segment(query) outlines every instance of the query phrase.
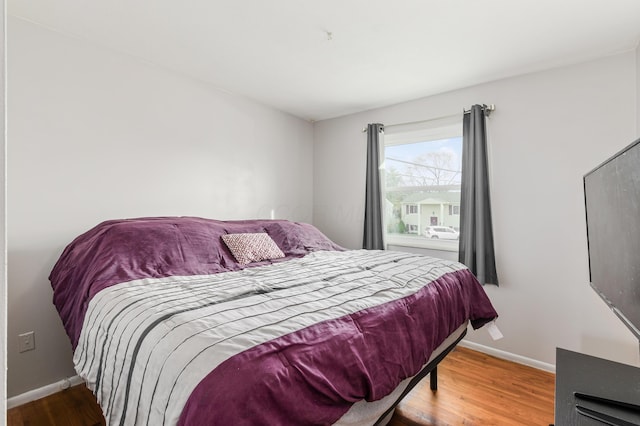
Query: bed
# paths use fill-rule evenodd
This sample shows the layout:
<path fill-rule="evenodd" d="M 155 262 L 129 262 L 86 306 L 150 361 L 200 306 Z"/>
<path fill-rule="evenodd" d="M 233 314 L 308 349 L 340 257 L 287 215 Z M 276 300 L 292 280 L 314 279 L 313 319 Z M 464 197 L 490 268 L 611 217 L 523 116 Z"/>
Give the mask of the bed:
<path fill-rule="evenodd" d="M 105 221 L 76 238 L 66 247 L 50 274 L 54 302 L 72 344 L 76 371 L 94 393 L 109 425 L 176 425 L 326 424 L 349 425 L 384 424 L 401 398 L 430 371 L 435 389 L 435 366 L 465 335 L 468 322 L 476 329 L 498 317 L 482 287 L 466 267 L 458 263 L 407 253 L 388 251 L 346 250 L 331 241 L 312 225 L 281 220 L 221 221 L 190 217 L 163 217 Z"/>

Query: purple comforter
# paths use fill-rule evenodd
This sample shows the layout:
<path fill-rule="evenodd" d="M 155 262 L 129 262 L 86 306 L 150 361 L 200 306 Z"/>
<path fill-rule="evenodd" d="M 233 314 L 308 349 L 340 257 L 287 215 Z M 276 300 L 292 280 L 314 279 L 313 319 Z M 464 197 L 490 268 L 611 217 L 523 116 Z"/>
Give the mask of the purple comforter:
<path fill-rule="evenodd" d="M 99 291 L 114 284 L 141 278 L 155 278 L 180 275 L 201 275 L 232 271 L 300 257 L 317 250 L 343 250 L 310 224 L 278 220 L 218 221 L 209 219 L 186 217 L 159 217 L 105 221 L 80 236 L 66 247 L 53 269 L 49 277 L 54 292 L 53 300 L 73 347 L 76 347 L 89 301 Z M 267 232 L 285 254 L 285 258 L 243 265 L 238 263 L 219 236 L 229 233 L 250 233 Z"/>
<path fill-rule="evenodd" d="M 320 323 L 252 348 L 229 359 L 214 369 L 195 389 L 182 412 L 179 424 L 183 426 L 196 425 L 329 425 L 339 420 L 353 404 L 361 400 L 376 401 L 393 391 L 403 379 L 417 374 L 433 352 L 452 332 L 469 319 L 475 330 L 498 316 L 483 289 L 468 269 L 447 274 L 426 286 L 414 295 L 333 320 Z"/>

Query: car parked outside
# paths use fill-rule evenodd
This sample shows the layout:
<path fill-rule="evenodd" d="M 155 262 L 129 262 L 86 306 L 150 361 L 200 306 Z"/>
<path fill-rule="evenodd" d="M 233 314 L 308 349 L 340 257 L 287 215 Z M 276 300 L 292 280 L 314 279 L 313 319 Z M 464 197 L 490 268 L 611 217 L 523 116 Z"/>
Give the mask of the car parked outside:
<path fill-rule="evenodd" d="M 427 238 L 438 239 L 459 240 L 459 233 L 454 229 L 449 227 L 439 226 L 428 226 L 425 230 L 425 234 L 424 234 Z"/>

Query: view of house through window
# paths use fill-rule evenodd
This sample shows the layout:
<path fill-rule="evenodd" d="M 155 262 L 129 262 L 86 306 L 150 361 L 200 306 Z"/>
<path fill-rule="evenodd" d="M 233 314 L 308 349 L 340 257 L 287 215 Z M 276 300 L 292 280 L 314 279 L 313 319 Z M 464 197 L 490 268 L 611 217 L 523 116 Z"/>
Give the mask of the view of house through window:
<path fill-rule="evenodd" d="M 385 135 L 384 162 L 385 196 L 385 226 L 387 243 L 407 246 L 425 247 L 449 250 L 457 250 L 460 224 L 460 201 L 462 146 L 461 125 L 441 128 L 436 131 L 426 131 Z"/>

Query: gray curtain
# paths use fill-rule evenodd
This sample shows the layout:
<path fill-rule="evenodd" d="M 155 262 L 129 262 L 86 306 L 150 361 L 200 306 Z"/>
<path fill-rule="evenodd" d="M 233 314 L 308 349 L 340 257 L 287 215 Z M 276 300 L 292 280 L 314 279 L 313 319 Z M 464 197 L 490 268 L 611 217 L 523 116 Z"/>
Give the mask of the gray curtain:
<path fill-rule="evenodd" d="M 380 135 L 383 129 L 383 125 L 378 123 L 373 124 L 369 124 L 367 130 L 367 158 L 366 181 L 366 191 L 364 221 L 364 225 L 363 248 L 369 250 L 384 249 L 383 230 L 383 219 L 381 187 L 379 168 L 380 166 Z"/>
<path fill-rule="evenodd" d="M 487 146 L 485 114 L 485 106 L 474 105 L 469 112 L 464 112 L 463 123 L 462 185 L 461 190 L 459 261 L 467 266 L 476 276 L 481 284 L 489 283 L 498 285 L 498 279 L 496 270 L 491 215 L 488 173 Z"/>

